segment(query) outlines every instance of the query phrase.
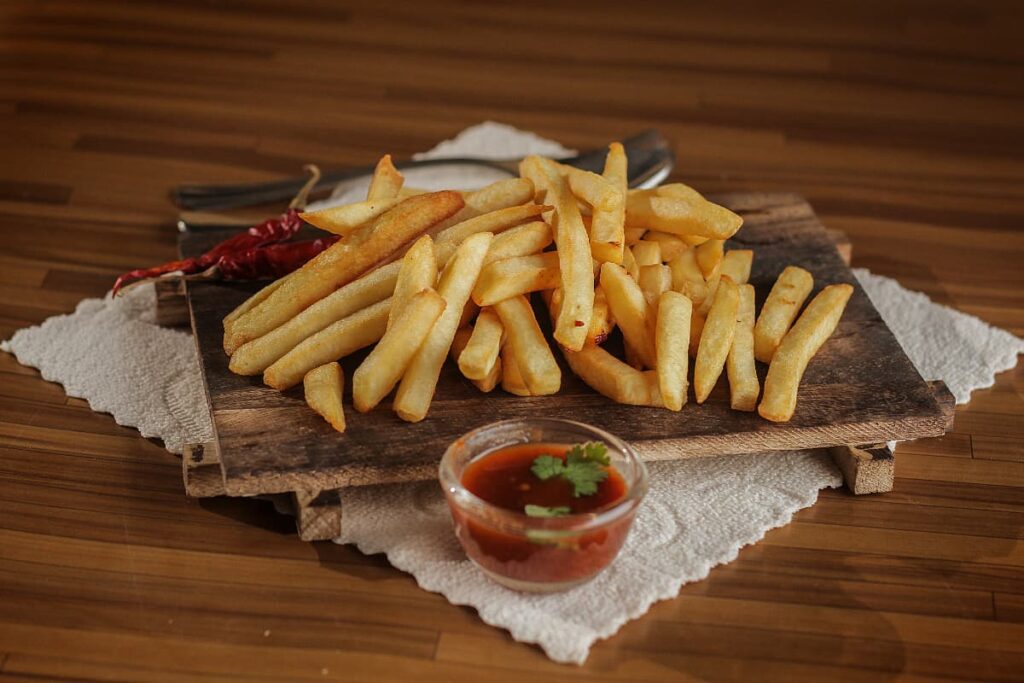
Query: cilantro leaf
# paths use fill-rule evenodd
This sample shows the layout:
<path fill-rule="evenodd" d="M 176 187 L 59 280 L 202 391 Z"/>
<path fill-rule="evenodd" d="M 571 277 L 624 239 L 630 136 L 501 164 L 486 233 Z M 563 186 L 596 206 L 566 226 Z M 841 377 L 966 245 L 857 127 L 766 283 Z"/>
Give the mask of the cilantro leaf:
<path fill-rule="evenodd" d="M 543 518 L 560 517 L 570 514 L 570 508 L 566 506 L 550 507 L 541 506 L 537 505 L 527 504 L 524 509 L 526 515 L 530 517 Z"/>
<path fill-rule="evenodd" d="M 610 458 L 607 452 L 607 447 L 604 443 L 598 442 L 586 442 L 588 443 L 574 445 L 567 453 L 566 458 L 566 463 L 570 465 L 575 463 L 592 462 L 605 466 L 610 466 Z"/>
<path fill-rule="evenodd" d="M 565 469 L 565 464 L 563 460 L 551 455 L 541 455 L 534 459 L 531 469 L 532 473 L 542 480 L 546 480 L 556 476 L 562 475 Z"/>
<path fill-rule="evenodd" d="M 593 495 L 597 492 L 599 484 L 607 478 L 609 472 L 596 462 L 592 461 L 584 461 L 572 463 L 566 466 L 566 471 L 563 476 L 573 485 L 573 497 Z"/>

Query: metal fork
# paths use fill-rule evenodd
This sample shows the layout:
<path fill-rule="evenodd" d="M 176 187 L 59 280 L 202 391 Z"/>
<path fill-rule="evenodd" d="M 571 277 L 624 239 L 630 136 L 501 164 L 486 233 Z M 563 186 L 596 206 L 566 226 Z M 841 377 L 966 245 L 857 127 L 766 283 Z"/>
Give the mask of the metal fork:
<path fill-rule="evenodd" d="M 172 191 L 172 198 L 179 207 L 196 211 L 231 209 L 285 200 L 293 197 L 306 182 L 307 177 L 296 177 L 272 182 L 228 185 L 182 185 Z M 628 175 L 630 187 L 648 187 L 661 182 L 673 169 L 675 158 L 669 143 L 657 130 L 650 129 L 623 141 L 628 161 Z M 497 160 L 466 157 L 413 160 L 396 163 L 399 169 L 460 165 L 474 165 L 503 171 L 512 176 L 518 175 L 518 164 L 521 158 Z M 557 159 L 562 163 L 598 173 L 603 169 L 607 148 L 597 148 L 572 157 Z M 324 173 L 314 191 L 326 189 L 342 181 L 368 175 L 373 172 L 373 165 L 333 171 Z"/>

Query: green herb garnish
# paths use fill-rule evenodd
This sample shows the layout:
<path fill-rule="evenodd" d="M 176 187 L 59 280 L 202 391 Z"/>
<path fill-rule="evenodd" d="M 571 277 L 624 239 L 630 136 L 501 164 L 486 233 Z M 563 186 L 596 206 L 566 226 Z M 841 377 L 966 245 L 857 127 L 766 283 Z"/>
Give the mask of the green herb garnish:
<path fill-rule="evenodd" d="M 570 508 L 566 506 L 550 507 L 528 504 L 524 509 L 526 515 L 530 517 L 541 518 L 549 518 L 565 516 L 570 514 Z"/>
<path fill-rule="evenodd" d="M 541 455 L 536 458 L 531 467 L 531 472 L 543 481 L 559 476 L 571 483 L 573 497 L 593 495 L 597 492 L 599 484 L 607 478 L 608 472 L 604 468 L 610 465 L 610 461 L 605 444 L 598 442 L 590 442 L 575 445 L 568 451 L 564 460 L 551 455 Z"/>

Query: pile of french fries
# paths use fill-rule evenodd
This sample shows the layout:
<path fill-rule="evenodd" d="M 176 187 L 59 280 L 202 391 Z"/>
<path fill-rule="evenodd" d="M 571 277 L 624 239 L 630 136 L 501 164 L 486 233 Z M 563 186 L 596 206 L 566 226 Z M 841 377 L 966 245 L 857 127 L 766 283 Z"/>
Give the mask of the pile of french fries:
<path fill-rule="evenodd" d="M 343 238 L 295 272 L 265 287 L 224 318 L 224 345 L 233 373 L 262 376 L 265 384 L 282 391 L 303 383 L 308 405 L 339 431 L 344 431 L 343 376 L 338 360 L 360 349 L 374 346 L 352 375 L 352 401 L 357 412 L 371 411 L 396 389 L 391 405 L 401 419 L 415 423 L 427 416 L 443 364 L 449 356 L 466 378 L 485 393 L 498 387 L 517 396 L 546 396 L 560 391 L 562 373 L 531 304 L 531 295 L 540 294 L 550 315 L 553 338 L 573 372 L 596 391 L 620 403 L 680 410 L 687 401 L 689 365 L 693 357 L 693 394 L 703 404 L 724 372 L 728 380 L 731 407 L 775 421 L 789 421 L 795 409 L 798 387 L 807 364 L 836 327 L 853 289 L 847 284 L 827 286 L 800 312 L 815 283 L 807 270 L 790 265 L 779 276 L 757 315 L 753 285 L 748 284 L 754 255 L 750 250 L 725 250 L 725 243 L 742 226 L 742 218 L 680 183 L 640 191 L 627 189 L 627 160 L 621 143 L 611 144 L 602 174 L 580 170 L 534 155 L 521 161 L 520 176 L 470 192 L 426 192 L 407 188 L 388 155 L 378 163 L 365 201 L 303 214 L 306 221 Z M 604 343 L 617 327 L 623 339 L 623 360 L 610 353 Z M 770 364 L 762 392 L 754 361 Z"/>

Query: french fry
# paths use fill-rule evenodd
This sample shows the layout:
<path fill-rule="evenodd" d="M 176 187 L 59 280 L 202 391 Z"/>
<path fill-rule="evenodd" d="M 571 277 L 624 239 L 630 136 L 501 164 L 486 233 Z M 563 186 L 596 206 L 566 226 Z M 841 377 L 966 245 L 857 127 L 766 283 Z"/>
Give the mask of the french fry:
<path fill-rule="evenodd" d="M 618 403 L 633 405 L 650 405 L 661 402 L 653 399 L 647 374 L 629 366 L 601 347 L 588 345 L 579 351 L 562 350 L 568 364 L 574 373 L 589 386 L 599 393 Z"/>
<path fill-rule="evenodd" d="M 746 284 L 749 280 L 754 252 L 751 250 L 729 250 L 731 251 L 725 252 L 720 269 L 721 274 L 729 277 L 735 283 L 739 285 Z"/>
<path fill-rule="evenodd" d="M 491 372 L 499 356 L 505 332 L 501 321 L 496 313 L 489 307 L 481 310 L 472 329 L 472 333 L 463 350 L 457 359 L 457 363 L 463 375 L 472 380 L 484 380 Z"/>
<path fill-rule="evenodd" d="M 690 247 L 680 236 L 656 231 L 647 231 L 642 238 L 646 241 L 656 242 L 660 245 L 661 261 L 667 263 L 671 261 L 680 253 Z"/>
<path fill-rule="evenodd" d="M 459 193 L 448 191 L 416 196 L 403 201 L 375 221 L 372 233 L 360 244 L 350 245 L 343 240 L 331 246 L 306 264 L 264 300 L 235 321 L 225 346 L 232 352 L 244 343 L 261 336 L 288 321 L 309 306 L 388 260 L 437 222 L 453 214 L 462 207 L 463 201 Z"/>
<path fill-rule="evenodd" d="M 548 203 L 549 178 L 545 160 L 537 155 L 529 155 L 520 161 L 518 168 L 521 178 L 531 183 L 533 188 L 532 200 L 539 204 Z M 545 221 L 549 220 L 550 214 L 545 215 Z"/>
<path fill-rule="evenodd" d="M 428 193 L 427 189 L 407 187 L 403 185 L 398 193 L 398 199 L 405 199 L 409 197 Z"/>
<path fill-rule="evenodd" d="M 714 301 L 721 277 L 721 270 L 716 269 L 706 283 L 706 293 L 704 298 L 697 310 L 701 315 L 706 316 Z"/>
<path fill-rule="evenodd" d="M 725 208 L 708 201 L 691 188 L 676 184 L 655 189 L 628 193 L 626 204 L 626 228 L 633 226 L 642 227 L 672 234 L 691 235 L 713 239 L 728 239 L 742 226 L 742 218 Z"/>
<path fill-rule="evenodd" d="M 445 310 L 435 324 L 432 332 L 420 348 L 402 377 L 394 403 L 394 409 L 401 419 L 412 422 L 420 421 L 426 416 L 434 393 L 442 365 L 448 354 L 464 308 L 480 272 L 484 259 L 493 237 L 491 233 L 486 232 L 472 235 L 461 244 L 441 274 L 437 290 L 446 302 Z"/>
<path fill-rule="evenodd" d="M 490 373 L 482 380 L 470 380 L 481 392 L 488 393 L 494 389 L 502 380 L 502 361 L 500 355 L 492 367 Z M 465 326 L 458 329 L 454 338 L 450 352 L 453 361 L 457 363 L 472 334 L 472 327 Z"/>
<path fill-rule="evenodd" d="M 624 234 L 625 242 L 627 246 L 631 246 L 642 240 L 646 234 L 648 228 L 642 227 L 625 227 Z"/>
<path fill-rule="evenodd" d="M 691 358 L 696 358 L 700 341 L 705 323 L 705 317 L 694 309 L 691 316 L 690 333 L 690 341 L 688 350 Z"/>
<path fill-rule="evenodd" d="M 430 333 L 446 306 L 446 301 L 434 289 L 424 289 L 414 294 L 402 303 L 399 313 L 392 319 L 393 323 L 370 353 L 353 374 L 353 402 L 356 409 L 361 412 L 372 410 L 394 387 Z M 397 304 L 393 303 L 392 314 Z"/>
<path fill-rule="evenodd" d="M 674 411 L 681 410 L 687 399 L 687 376 L 689 361 L 688 348 L 689 344 L 692 310 L 692 302 L 684 295 L 674 291 L 665 291 L 657 301 L 658 308 L 655 339 L 656 357 L 657 361 L 656 368 L 660 394 L 665 407 Z"/>
<path fill-rule="evenodd" d="M 429 235 L 422 235 L 406 253 L 402 260 L 393 293 L 392 304 L 387 326 L 389 330 L 395 320 L 400 316 L 405 306 L 413 296 L 426 289 L 432 288 L 436 283 L 438 271 L 432 240 Z"/>
<path fill-rule="evenodd" d="M 732 410 L 751 411 L 756 409 L 760 388 L 756 370 L 753 352 L 753 330 L 755 315 L 755 293 L 752 285 L 743 284 L 739 286 L 739 308 L 733 342 L 728 354 L 726 368 L 730 391 L 730 403 Z"/>
<path fill-rule="evenodd" d="M 808 363 L 834 331 L 853 292 L 853 286 L 846 284 L 826 286 L 810 303 L 793 326 L 786 334 L 773 356 L 765 381 L 764 392 L 758 411 L 763 418 L 781 423 L 790 420 L 795 410 L 799 385 Z"/>
<path fill-rule="evenodd" d="M 502 300 L 523 294 L 558 287 L 561 281 L 559 266 L 559 258 L 557 252 L 544 252 L 546 253 L 510 258 L 492 262 L 483 268 L 472 295 L 474 302 L 481 306 L 490 306 Z"/>
<path fill-rule="evenodd" d="M 629 275 L 635 280 L 639 278 L 639 267 L 634 257 L 631 247 L 627 246 L 624 250 L 623 255 L 623 259 L 621 264 L 626 270 Z"/>
<path fill-rule="evenodd" d="M 575 199 L 571 193 L 566 182 L 553 163 L 542 159 L 548 186 L 547 201 L 555 207 L 552 224 L 559 262 L 560 279 L 563 298 L 559 316 L 555 324 L 554 337 L 561 345 L 573 350 L 579 350 L 585 343 L 588 325 L 593 313 L 594 289 L 594 275 L 589 242 Z M 517 357 L 522 372 L 528 379 L 528 373 L 522 366 L 523 360 Z"/>
<path fill-rule="evenodd" d="M 507 335 L 506 345 L 510 350 L 516 366 L 531 394 L 537 396 L 556 393 L 561 386 L 561 371 L 548 345 L 527 298 L 520 295 L 496 303 L 493 307 L 499 317 Z"/>
<path fill-rule="evenodd" d="M 594 311 L 588 328 L 586 344 L 603 344 L 616 324 L 609 308 L 607 297 L 602 287 L 598 286 L 595 289 L 595 296 Z"/>
<path fill-rule="evenodd" d="M 533 221 L 504 231 L 495 235 L 485 260 L 485 265 L 504 259 L 530 255 L 540 253 L 553 242 L 553 238 L 550 226 L 542 221 Z"/>
<path fill-rule="evenodd" d="M 724 241 L 715 239 L 703 243 L 695 247 L 694 250 L 697 263 L 705 279 L 708 280 L 717 272 L 719 272 L 724 256 Z"/>
<path fill-rule="evenodd" d="M 400 202 L 399 196 L 386 199 L 372 200 L 366 200 L 309 212 L 304 212 L 299 215 L 303 220 L 325 231 L 342 236 L 347 236 L 366 226 Z"/>
<path fill-rule="evenodd" d="M 604 263 L 600 273 L 600 283 L 608 299 L 610 309 L 626 341 L 632 346 L 646 366 L 652 368 L 656 366 L 654 345 L 649 324 L 649 307 L 640 288 L 622 267 L 614 264 Z"/>
<path fill-rule="evenodd" d="M 649 306 L 656 308 L 662 293 L 672 288 L 672 277 L 670 267 L 659 263 L 654 265 L 641 266 L 637 282 Z"/>
<path fill-rule="evenodd" d="M 267 368 L 263 376 L 265 384 L 283 392 L 299 383 L 308 371 L 323 364 L 345 357 L 357 350 L 375 343 L 384 335 L 392 300 L 389 298 L 335 322 L 300 343 Z"/>
<path fill-rule="evenodd" d="M 618 189 L 607 179 L 601 175 L 592 172 L 560 164 L 556 164 L 566 179 L 573 195 L 582 200 L 596 211 L 600 211 L 614 204 Z"/>
<path fill-rule="evenodd" d="M 397 197 L 404 181 L 403 177 L 395 167 L 389 154 L 385 154 L 379 161 L 374 172 L 368 189 L 367 200 L 373 201 L 385 200 Z"/>
<path fill-rule="evenodd" d="M 686 295 L 698 307 L 707 297 L 707 284 L 697 263 L 695 251 L 690 248 L 680 252 L 669 264 L 672 276 L 672 289 Z"/>
<path fill-rule="evenodd" d="M 600 210 L 595 209 L 589 232 L 593 258 L 599 262 L 610 262 L 618 264 L 622 262 L 625 239 L 624 230 L 625 208 L 625 196 L 627 188 L 627 160 L 623 146 L 616 141 L 609 146 L 602 175 L 617 192 Z"/>
<path fill-rule="evenodd" d="M 303 381 L 305 401 L 310 408 L 322 417 L 338 432 L 344 432 L 346 428 L 342 398 L 344 379 L 342 370 L 337 362 L 332 362 L 316 367 L 305 374 Z"/>
<path fill-rule="evenodd" d="M 708 313 L 703 329 L 694 366 L 694 382 L 695 398 L 698 403 L 703 403 L 711 392 L 723 370 L 735 333 L 739 303 L 739 294 L 737 286 L 727 277 L 721 279 L 714 301 Z"/>
<path fill-rule="evenodd" d="M 306 339 L 326 328 L 332 324 L 393 296 L 401 262 L 395 262 L 372 271 L 313 304 L 285 323 L 266 334 L 244 344 L 235 350 L 230 359 L 229 370 L 240 375 L 257 375 L 262 373 Z M 324 362 L 336 359 L 328 357 Z"/>
<path fill-rule="evenodd" d="M 773 286 L 762 307 L 754 328 L 754 354 L 756 359 L 765 363 L 770 363 L 776 350 L 795 319 L 800 309 L 813 287 L 813 278 L 809 272 L 796 266 L 789 266 L 784 269 Z"/>
<path fill-rule="evenodd" d="M 548 207 L 534 204 L 524 204 L 495 210 L 482 214 L 453 225 L 435 234 L 435 242 L 439 249 L 444 249 L 454 251 L 467 237 L 484 232 L 490 232 L 496 235 L 502 232 L 529 220 L 536 219 Z"/>
<path fill-rule="evenodd" d="M 522 205 L 532 201 L 534 196 L 534 187 L 530 180 L 522 178 L 511 178 L 498 181 L 474 191 L 463 193 L 464 201 L 464 207 L 450 217 L 440 222 L 430 231 L 437 240 L 439 232 L 460 223 L 475 217 L 501 209 Z"/>
<path fill-rule="evenodd" d="M 509 346 L 506 344 L 502 349 L 500 361 L 502 370 L 501 385 L 503 390 L 514 395 L 521 396 L 531 396 L 530 391 L 525 382 L 520 372 L 517 364 Z"/>
<path fill-rule="evenodd" d="M 631 246 L 635 261 L 640 268 L 651 265 L 658 265 L 662 264 L 661 247 L 660 243 L 654 241 L 640 240 Z"/>
<path fill-rule="evenodd" d="M 229 329 L 239 317 L 263 301 L 289 278 L 293 274 L 289 274 L 271 282 L 249 297 L 245 301 L 230 312 L 223 320 L 223 324 L 225 331 L 225 336 L 229 334 Z"/>

